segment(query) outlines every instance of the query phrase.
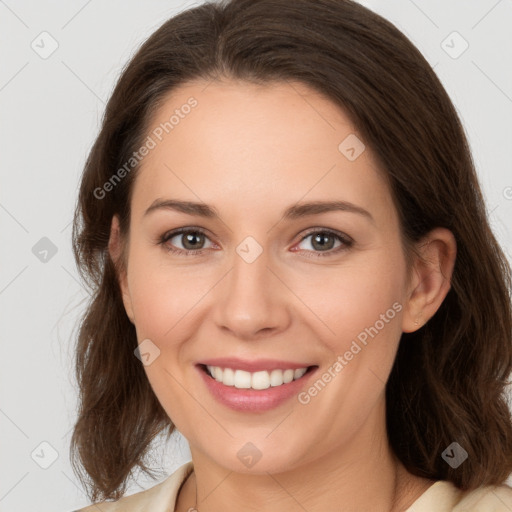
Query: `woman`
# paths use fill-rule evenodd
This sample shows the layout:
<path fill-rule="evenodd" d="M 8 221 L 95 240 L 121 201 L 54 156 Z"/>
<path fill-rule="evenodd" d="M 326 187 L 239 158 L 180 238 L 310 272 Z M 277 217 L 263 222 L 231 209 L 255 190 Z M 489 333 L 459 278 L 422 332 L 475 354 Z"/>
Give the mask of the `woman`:
<path fill-rule="evenodd" d="M 108 103 L 101 131 L 84 168 L 74 226 L 74 246 L 79 269 L 91 285 L 93 295 L 79 332 L 76 367 L 80 391 L 80 409 L 72 440 L 74 464 L 93 501 L 115 499 L 101 504 L 101 510 L 201 511 L 273 510 L 431 511 L 512 509 L 512 489 L 503 483 L 512 471 L 512 424 L 504 390 L 512 368 L 510 268 L 491 231 L 463 127 L 446 92 L 422 55 L 392 24 L 354 2 L 343 0 L 233 0 L 191 8 L 168 21 L 146 41 L 122 74 Z M 189 442 L 193 460 L 147 491 L 124 497 L 128 477 L 138 468 L 152 474 L 146 456 L 156 435 L 179 430 Z"/>

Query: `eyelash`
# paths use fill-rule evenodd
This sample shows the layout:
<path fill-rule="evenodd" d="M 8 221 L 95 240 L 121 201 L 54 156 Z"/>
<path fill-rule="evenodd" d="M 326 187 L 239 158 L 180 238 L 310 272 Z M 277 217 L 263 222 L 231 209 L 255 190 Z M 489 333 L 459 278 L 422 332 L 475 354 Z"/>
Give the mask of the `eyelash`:
<path fill-rule="evenodd" d="M 323 234 L 332 235 L 344 244 L 337 248 L 326 251 L 306 251 L 309 255 L 308 257 L 316 258 L 317 257 L 328 257 L 347 250 L 353 245 L 354 241 L 345 234 L 328 229 L 322 228 L 314 228 L 310 230 L 300 239 L 299 244 L 313 234 Z M 160 238 L 158 242 L 159 245 L 165 246 L 168 241 L 178 235 L 194 233 L 199 233 L 207 236 L 205 231 L 200 228 L 182 228 L 163 234 Z M 197 256 L 201 255 L 209 249 L 187 250 L 167 246 L 166 248 L 168 252 L 181 255 L 188 256 L 192 255 Z M 298 250 L 295 252 L 300 252 L 306 250 Z"/>

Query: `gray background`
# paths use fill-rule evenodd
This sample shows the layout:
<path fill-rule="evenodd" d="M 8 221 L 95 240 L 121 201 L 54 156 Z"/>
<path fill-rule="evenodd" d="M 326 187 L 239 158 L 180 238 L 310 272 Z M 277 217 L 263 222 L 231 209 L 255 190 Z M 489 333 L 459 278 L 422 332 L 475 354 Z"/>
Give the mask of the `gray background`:
<path fill-rule="evenodd" d="M 56 1 L 0 0 L 0 138 L 1 150 L 0 173 L 0 307 L 2 334 L 2 357 L 0 361 L 0 511 L 68 511 L 89 504 L 69 464 L 69 442 L 76 409 L 76 396 L 72 368 L 72 350 L 77 321 L 87 296 L 78 279 L 71 251 L 71 222 L 79 175 L 88 151 L 97 132 L 105 102 L 121 69 L 140 43 L 174 13 L 201 2 L 152 0 L 146 3 L 122 0 Z M 512 30 L 512 0 L 434 0 L 399 0 L 385 1 L 370 0 L 361 2 L 391 20 L 418 46 L 440 77 L 461 116 L 469 138 L 496 235 L 512 261 L 510 220 L 512 216 Z M 186 442 L 178 435 L 175 444 L 159 446 L 158 457 L 168 474 L 190 458 Z M 156 483 L 142 477 L 129 490 L 129 494 Z M 45 55 L 58 43 L 55 53 Z"/>

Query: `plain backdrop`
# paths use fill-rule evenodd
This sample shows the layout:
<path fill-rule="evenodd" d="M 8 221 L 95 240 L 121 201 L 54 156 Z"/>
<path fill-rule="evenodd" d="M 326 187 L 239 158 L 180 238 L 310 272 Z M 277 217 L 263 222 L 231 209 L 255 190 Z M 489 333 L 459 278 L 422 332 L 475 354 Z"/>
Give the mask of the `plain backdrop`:
<path fill-rule="evenodd" d="M 70 1 L 0 0 L 0 236 L 0 300 L 2 356 L 0 362 L 0 511 L 71 511 L 89 503 L 69 463 L 69 442 L 76 413 L 76 394 L 72 365 L 76 323 L 87 295 L 78 278 L 71 251 L 71 222 L 79 178 L 87 153 L 96 135 L 106 101 L 122 68 L 139 45 L 171 15 L 201 2 L 166 0 L 139 2 L 131 0 L 90 0 Z M 469 138 L 495 233 L 511 260 L 512 253 L 510 222 L 512 215 L 512 11 L 511 0 L 386 0 L 369 0 L 362 3 L 388 18 L 416 44 L 440 77 L 461 116 Z M 166 475 L 190 458 L 187 443 L 178 434 L 173 443 L 156 447 L 155 460 L 162 462 Z M 128 488 L 130 494 L 157 482 L 142 478 Z"/>

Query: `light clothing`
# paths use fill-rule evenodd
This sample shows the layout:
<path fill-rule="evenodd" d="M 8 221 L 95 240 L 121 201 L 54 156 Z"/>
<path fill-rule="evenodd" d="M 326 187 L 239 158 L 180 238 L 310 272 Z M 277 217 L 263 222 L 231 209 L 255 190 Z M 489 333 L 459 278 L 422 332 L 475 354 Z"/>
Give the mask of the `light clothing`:
<path fill-rule="evenodd" d="M 451 482 L 439 480 L 428 488 L 405 512 L 512 512 L 512 487 L 505 485 L 482 487 L 469 492 L 462 491 L 455 487 Z M 104 502 L 95 504 L 74 512 L 174 512 L 177 497 L 180 487 L 193 470 L 193 462 L 188 462 L 180 467 L 164 481 L 146 490 L 122 498 L 116 502 Z"/>

